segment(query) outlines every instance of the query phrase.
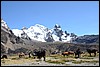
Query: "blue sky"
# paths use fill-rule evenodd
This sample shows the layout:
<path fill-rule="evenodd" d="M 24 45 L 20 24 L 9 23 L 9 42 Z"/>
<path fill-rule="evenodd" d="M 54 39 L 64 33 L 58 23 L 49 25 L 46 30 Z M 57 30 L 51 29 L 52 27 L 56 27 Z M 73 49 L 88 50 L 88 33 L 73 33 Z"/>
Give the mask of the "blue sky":
<path fill-rule="evenodd" d="M 10 29 L 14 29 L 16 28 L 21 29 L 22 27 L 26 27 L 28 28 L 33 25 L 37 24 L 41 24 L 51 29 L 52 28 L 53 28 L 55 24 L 57 24 L 61 25 L 62 30 L 67 31 L 70 33 L 74 33 L 78 35 L 93 34 L 99 34 L 99 1 L 1 1 L 1 16 L 6 23 L 7 23 L 10 28 Z"/>

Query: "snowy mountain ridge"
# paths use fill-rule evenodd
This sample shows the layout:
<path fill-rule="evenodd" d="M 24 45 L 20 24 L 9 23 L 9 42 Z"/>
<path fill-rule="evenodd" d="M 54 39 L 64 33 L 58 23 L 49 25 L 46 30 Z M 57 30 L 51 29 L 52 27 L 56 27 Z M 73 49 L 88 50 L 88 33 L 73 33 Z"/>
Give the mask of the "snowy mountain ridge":
<path fill-rule="evenodd" d="M 53 42 L 58 41 L 71 43 L 72 40 L 76 38 L 76 36 L 72 33 L 69 34 L 67 31 L 63 31 L 60 25 L 56 24 L 55 24 L 54 28 L 50 29 L 42 25 L 38 24 L 37 24 L 33 26 L 28 27 L 30 28 L 23 27 L 23 28 L 19 30 L 20 29 L 12 29 L 12 33 L 13 32 L 15 36 L 18 36 L 22 38 L 34 40 L 44 42 Z M 6 22 L 1 19 L 1 26 L 7 28 L 5 29 L 9 29 L 8 24 L 7 26 Z"/>

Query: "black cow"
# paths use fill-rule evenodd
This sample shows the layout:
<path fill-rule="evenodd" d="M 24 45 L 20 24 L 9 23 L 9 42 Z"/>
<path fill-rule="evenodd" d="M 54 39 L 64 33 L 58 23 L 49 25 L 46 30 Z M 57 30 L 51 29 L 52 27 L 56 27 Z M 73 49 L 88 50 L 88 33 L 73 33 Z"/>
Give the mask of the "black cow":
<path fill-rule="evenodd" d="M 80 51 L 80 48 L 77 49 L 77 50 L 74 52 L 75 53 L 75 58 L 80 58 L 80 56 L 81 56 L 82 52 Z M 78 56 L 77 55 L 78 55 Z M 77 56 L 77 57 L 76 57 Z"/>
<path fill-rule="evenodd" d="M 40 59 L 43 57 L 45 62 L 46 51 L 44 50 L 40 50 L 38 51 L 34 51 L 32 55 L 34 56 L 38 56 L 36 57 Z"/>
<path fill-rule="evenodd" d="M 96 56 L 96 52 L 99 50 L 96 49 L 86 49 L 87 51 L 90 55 L 91 57 L 91 53 L 94 53 L 94 56 Z"/>
<path fill-rule="evenodd" d="M 25 57 L 25 55 L 22 51 L 21 53 L 17 53 L 19 54 L 19 58 L 24 57 Z"/>
<path fill-rule="evenodd" d="M 28 53 L 30 59 L 31 56 L 31 52 Z"/>
<path fill-rule="evenodd" d="M 7 59 L 8 58 L 7 55 L 3 55 L 1 58 L 1 59 L 5 59 L 3 58 Z"/>

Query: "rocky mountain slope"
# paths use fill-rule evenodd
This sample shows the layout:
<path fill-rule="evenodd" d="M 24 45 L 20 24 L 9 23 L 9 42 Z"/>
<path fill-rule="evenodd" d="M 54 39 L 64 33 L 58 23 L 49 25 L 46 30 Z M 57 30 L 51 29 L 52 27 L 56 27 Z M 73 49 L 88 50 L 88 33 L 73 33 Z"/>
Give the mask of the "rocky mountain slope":
<path fill-rule="evenodd" d="M 15 51 L 16 49 L 18 49 L 18 48 L 27 48 L 28 49 L 28 47 L 31 47 L 32 48 L 32 46 L 31 46 L 33 44 L 33 42 L 29 40 L 27 41 L 27 40 L 23 39 L 14 35 L 14 33 L 12 32 L 12 30 L 7 26 L 6 22 L 1 19 L 1 53 L 9 53 L 9 50 L 11 52 L 11 51 Z M 28 45 L 29 43 L 30 45 Z M 28 42 L 26 43 L 26 42 Z M 27 45 L 26 44 L 27 44 Z M 25 45 L 26 45 L 26 46 Z"/>
<path fill-rule="evenodd" d="M 72 41 L 75 43 L 88 44 L 99 44 L 99 35 L 86 35 L 78 37 L 74 40 Z"/>

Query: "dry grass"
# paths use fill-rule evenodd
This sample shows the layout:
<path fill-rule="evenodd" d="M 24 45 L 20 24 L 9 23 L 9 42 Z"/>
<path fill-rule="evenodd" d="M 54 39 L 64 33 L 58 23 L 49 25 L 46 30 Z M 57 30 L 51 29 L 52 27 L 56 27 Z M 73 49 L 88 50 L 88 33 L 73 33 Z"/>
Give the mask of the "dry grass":
<path fill-rule="evenodd" d="M 82 63 L 86 63 L 84 62 L 89 63 L 98 63 L 100 61 L 96 60 L 91 60 L 93 61 L 85 60 L 82 60 L 78 61 L 73 61 L 72 63 L 78 64 Z"/>
<path fill-rule="evenodd" d="M 52 59 L 45 61 L 51 63 L 54 63 L 61 64 L 59 63 L 64 64 L 66 62 L 70 62 L 78 64 L 86 62 L 87 63 L 98 63 L 100 61 L 98 60 L 92 60 L 96 57 L 90 57 L 88 53 L 84 53 L 86 54 L 82 54 L 80 59 L 79 60 L 75 58 L 73 57 L 75 56 L 69 55 L 70 56 L 65 56 L 65 57 L 61 55 L 53 55 L 49 56 L 53 58 Z M 95 56 L 98 57 L 100 55 L 98 54 Z"/>
<path fill-rule="evenodd" d="M 1 65 L 10 64 L 21 64 L 29 62 L 34 62 L 34 59 L 30 58 L 26 57 L 28 56 L 21 58 L 20 58 L 17 56 L 11 56 L 7 59 L 1 59 Z"/>
<path fill-rule="evenodd" d="M 48 60 L 45 62 L 53 63 L 60 64 L 64 64 L 64 62 L 60 60 Z"/>
<path fill-rule="evenodd" d="M 17 59 L 13 60 L 9 59 L 5 59 L 0 61 L 3 62 L 5 64 L 21 64 L 29 62 L 34 62 L 34 60 L 30 59 L 32 60 L 28 59 L 24 59 L 16 60 Z"/>

